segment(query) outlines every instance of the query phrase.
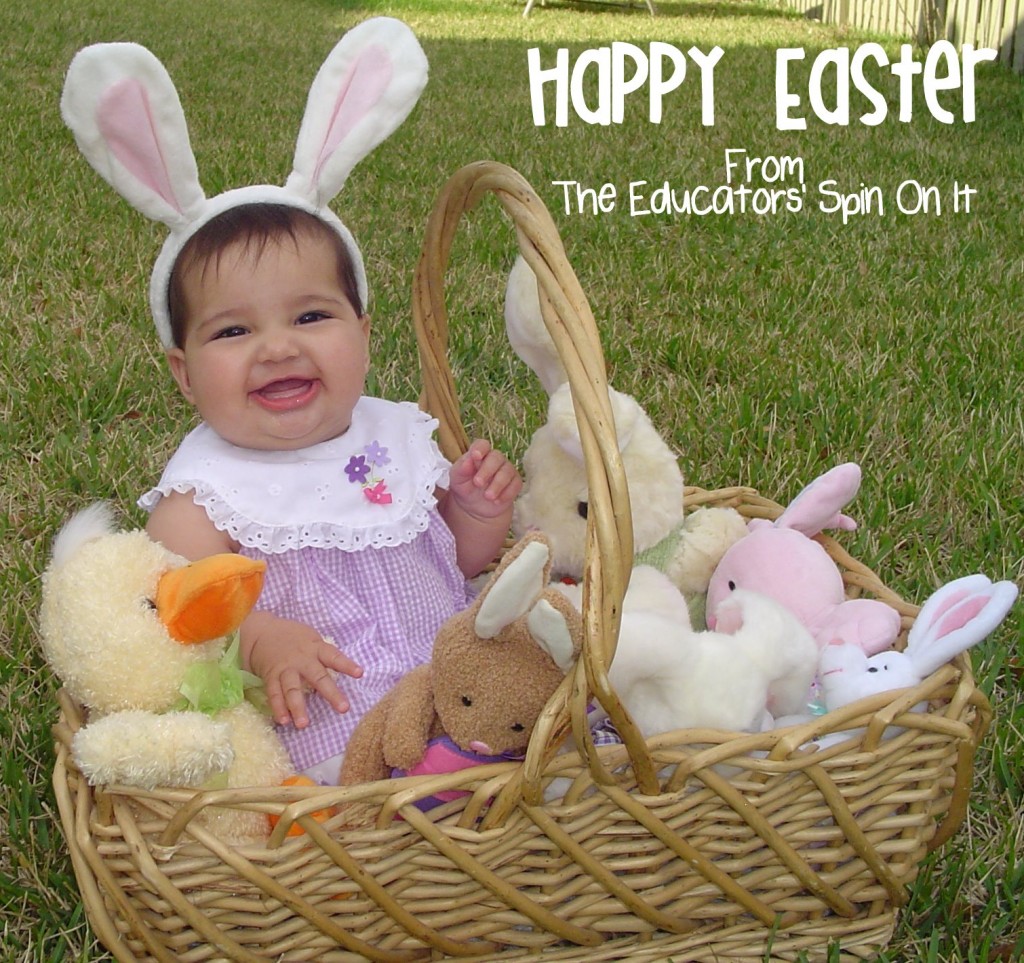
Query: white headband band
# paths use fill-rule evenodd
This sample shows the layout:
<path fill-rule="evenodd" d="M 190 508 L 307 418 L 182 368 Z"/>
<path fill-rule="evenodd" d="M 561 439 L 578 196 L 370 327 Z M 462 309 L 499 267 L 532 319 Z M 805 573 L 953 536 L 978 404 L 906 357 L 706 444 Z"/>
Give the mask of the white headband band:
<path fill-rule="evenodd" d="M 272 203 L 298 208 L 319 218 L 340 236 L 350 256 L 363 306 L 367 307 L 368 289 L 361 252 L 348 229 L 327 205 L 340 191 L 353 167 L 404 122 L 427 83 L 427 59 L 411 30 L 399 20 L 381 17 L 368 20 L 349 31 L 329 54 L 311 86 L 296 145 L 293 168 L 284 186 L 254 185 L 207 198 L 201 188 L 183 111 L 175 88 L 163 65 L 144 47 L 129 43 L 97 44 L 78 52 L 68 69 L 61 104 L 62 115 L 87 160 L 108 183 L 145 216 L 163 223 L 171 230 L 153 268 L 150 287 L 150 308 L 164 348 L 174 345 L 168 309 L 168 287 L 173 266 L 186 242 L 208 221 L 227 210 L 247 204 Z"/>

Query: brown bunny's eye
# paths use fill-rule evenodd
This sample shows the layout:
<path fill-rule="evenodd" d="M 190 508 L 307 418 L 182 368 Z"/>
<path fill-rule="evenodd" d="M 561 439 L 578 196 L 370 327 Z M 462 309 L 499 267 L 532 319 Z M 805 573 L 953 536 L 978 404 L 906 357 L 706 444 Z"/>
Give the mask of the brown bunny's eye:
<path fill-rule="evenodd" d="M 466 707 L 472 706 L 472 700 L 470 697 L 463 695 L 461 698 L 462 704 Z"/>
<path fill-rule="evenodd" d="M 516 722 L 511 727 L 512 731 L 516 732 L 520 732 L 524 731 L 525 727 L 522 723 Z"/>

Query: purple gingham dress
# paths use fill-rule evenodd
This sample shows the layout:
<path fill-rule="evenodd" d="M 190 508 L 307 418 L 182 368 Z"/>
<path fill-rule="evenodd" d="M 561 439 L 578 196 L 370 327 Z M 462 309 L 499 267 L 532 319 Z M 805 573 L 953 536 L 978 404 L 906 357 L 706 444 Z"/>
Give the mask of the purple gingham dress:
<path fill-rule="evenodd" d="M 339 685 L 352 705 L 348 713 L 338 714 L 314 693 L 306 698 L 311 723 L 306 729 L 277 728 L 297 770 L 334 773 L 356 723 L 406 672 L 430 659 L 434 636 L 441 623 L 468 604 L 467 585 L 456 563 L 454 538 L 436 510 L 435 487 L 446 484 L 448 465 L 431 438 L 436 422 L 413 405 L 363 397 L 356 406 L 350 428 L 339 438 L 299 451 L 255 451 L 231 446 L 204 424 L 193 431 L 174 454 L 157 486 L 139 500 L 148 511 L 169 492 L 190 493 L 215 524 L 239 543 L 241 554 L 267 562 L 264 587 L 256 607 L 313 626 L 365 669 L 361 679 L 339 678 Z"/>

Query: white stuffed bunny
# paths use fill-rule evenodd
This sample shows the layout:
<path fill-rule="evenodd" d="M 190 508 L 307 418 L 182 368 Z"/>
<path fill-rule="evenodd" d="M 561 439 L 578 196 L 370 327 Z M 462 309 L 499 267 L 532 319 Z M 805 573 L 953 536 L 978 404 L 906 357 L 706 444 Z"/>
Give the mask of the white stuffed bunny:
<path fill-rule="evenodd" d="M 817 665 L 817 646 L 810 634 L 785 607 L 758 593 L 736 590 L 721 611 L 719 632 L 692 630 L 682 598 L 664 575 L 645 565 L 635 568 L 624 600 L 618 643 L 608 674 L 610 683 L 645 738 L 681 728 L 707 727 L 738 731 L 759 732 L 769 724 L 771 716 L 802 712 Z M 578 586 L 560 587 L 578 608 L 580 602 Z M 598 722 L 604 713 L 599 709 L 591 721 Z"/>
<path fill-rule="evenodd" d="M 582 576 L 589 497 L 582 447 L 567 377 L 542 319 L 536 279 L 521 255 L 510 272 L 505 301 L 505 318 L 509 341 L 515 351 L 538 376 L 550 396 L 547 422 L 536 431 L 524 456 L 524 487 L 515 507 L 513 530 L 518 537 L 535 528 L 547 534 L 553 551 L 553 569 L 558 576 L 578 579 Z M 633 532 L 637 564 L 651 564 L 667 573 L 677 588 L 690 598 L 702 596 L 724 551 L 747 532 L 741 516 L 731 509 L 700 509 L 683 518 L 683 479 L 678 460 L 634 398 L 610 388 L 613 418 L 633 509 Z"/>
<path fill-rule="evenodd" d="M 185 242 L 209 220 L 231 208 L 258 203 L 283 204 L 315 215 L 339 235 L 351 257 L 361 303 L 368 304 L 368 288 L 361 253 L 348 229 L 326 205 L 342 188 L 352 168 L 395 130 L 411 111 L 427 81 L 427 61 L 411 30 L 398 20 L 381 17 L 368 20 L 351 29 L 330 52 L 311 86 L 293 160 L 293 168 L 284 186 L 252 185 L 207 198 L 201 186 L 183 111 L 174 85 L 160 61 L 147 49 L 134 43 L 101 43 L 83 49 L 74 57 L 67 74 L 61 104 L 62 114 L 86 159 L 130 204 L 150 219 L 162 222 L 171 230 L 152 271 L 150 287 L 151 310 L 164 347 L 173 345 L 166 293 L 172 270 Z"/>
<path fill-rule="evenodd" d="M 889 690 L 914 687 L 957 655 L 986 638 L 1003 620 L 1017 597 L 1017 585 L 1008 581 L 993 583 L 984 575 L 976 574 L 958 579 L 941 587 L 926 601 L 908 635 L 907 646 L 903 652 L 885 651 L 867 658 L 860 647 L 850 642 L 836 642 L 825 647 L 821 654 L 819 672 L 826 709 L 833 710 L 870 695 Z"/>

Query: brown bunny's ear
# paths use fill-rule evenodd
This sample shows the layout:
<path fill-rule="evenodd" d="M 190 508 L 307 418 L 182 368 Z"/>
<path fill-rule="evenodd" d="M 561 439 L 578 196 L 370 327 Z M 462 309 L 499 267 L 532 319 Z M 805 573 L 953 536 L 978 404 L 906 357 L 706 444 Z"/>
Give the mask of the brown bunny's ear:
<path fill-rule="evenodd" d="M 560 595 L 553 593 L 548 597 L 540 599 L 527 616 L 527 626 L 530 634 L 539 647 L 550 655 L 556 666 L 564 673 L 568 673 L 580 653 L 582 628 L 579 614 L 571 604 Z"/>
<path fill-rule="evenodd" d="M 544 591 L 548 581 L 550 568 L 550 547 L 541 533 L 531 533 L 523 538 L 508 552 L 474 604 L 475 609 L 474 628 L 476 636 L 482 639 L 492 639 L 504 628 L 527 614 Z"/>

